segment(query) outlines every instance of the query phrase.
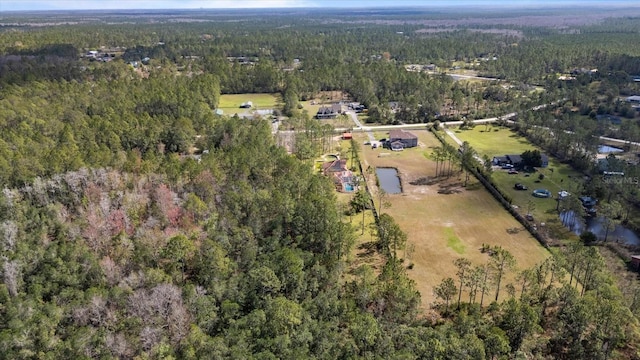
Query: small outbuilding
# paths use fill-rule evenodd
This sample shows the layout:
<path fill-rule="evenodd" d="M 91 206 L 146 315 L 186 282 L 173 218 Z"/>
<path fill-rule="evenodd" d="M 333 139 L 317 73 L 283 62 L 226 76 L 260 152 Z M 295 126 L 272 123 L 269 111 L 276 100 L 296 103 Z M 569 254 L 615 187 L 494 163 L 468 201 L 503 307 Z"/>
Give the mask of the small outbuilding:
<path fill-rule="evenodd" d="M 492 160 L 492 164 L 498 166 L 510 165 L 517 168 L 521 168 L 523 165 L 523 160 L 522 155 L 518 154 L 508 154 L 510 155 L 498 156 L 494 156 Z M 540 167 L 544 168 L 548 167 L 549 163 L 549 157 L 545 154 L 540 154 L 541 160 L 541 165 Z"/>

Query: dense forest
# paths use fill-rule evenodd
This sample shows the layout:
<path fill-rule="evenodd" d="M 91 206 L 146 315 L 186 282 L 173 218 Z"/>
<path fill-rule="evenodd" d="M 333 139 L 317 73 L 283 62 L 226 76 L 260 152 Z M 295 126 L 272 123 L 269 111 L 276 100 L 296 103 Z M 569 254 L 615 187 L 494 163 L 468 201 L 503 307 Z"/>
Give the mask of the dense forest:
<path fill-rule="evenodd" d="M 230 12 L 202 21 L 161 22 L 131 19 L 117 14 L 75 24 L 53 24 L 55 17 L 13 14 L 0 20 L 0 218 L 0 358 L 275 359 L 575 359 L 640 358 L 640 293 L 620 289 L 595 247 L 575 243 L 556 250 L 548 260 L 530 269 L 517 269 L 508 251 L 490 248 L 487 265 L 474 268 L 462 258 L 455 263 L 459 270 L 435 289 L 439 301 L 430 309 L 421 308 L 421 297 L 395 249 L 406 236 L 389 215 L 381 214 L 373 231 L 383 263 L 380 269 L 349 264 L 355 230 L 338 207 L 333 183 L 313 170 L 309 161 L 323 151 L 313 134 L 323 131 L 297 104 L 327 90 L 343 91 L 369 108 L 368 121 L 381 124 L 420 123 L 496 116 L 519 110 L 514 127 L 561 159 L 586 172 L 593 171 L 588 159 L 598 145 L 592 135 L 609 135 L 631 141 L 640 140 L 637 112 L 621 98 L 640 92 L 631 76 L 640 74 L 640 52 L 630 45 L 640 30 L 637 17 L 576 27 L 574 33 L 551 27 L 497 25 L 498 31 L 478 31 L 478 27 L 454 26 L 440 32 L 423 31 L 424 24 L 397 22 L 403 15 L 365 17 L 361 15 L 323 13 L 315 16 L 249 15 Z M 283 101 L 281 113 L 300 126 L 309 143 L 290 154 L 275 142 L 270 121 L 215 114 L 221 94 L 279 93 Z M 454 81 L 446 72 L 462 66 L 502 81 L 495 83 Z M 635 204 L 638 193 L 593 182 L 600 195 Z M 410 64 L 435 64 L 438 74 L 406 71 Z M 618 126 L 601 121 L 600 114 L 622 118 Z M 107 60 L 86 56 L 89 51 L 105 52 Z M 574 75 L 572 81 L 559 80 L 560 73 Z M 638 171 L 631 164 L 621 163 L 630 174 Z M 513 284 L 504 283 L 506 273 L 518 280 Z M 532 113 L 534 105 L 556 104 Z M 509 295 L 502 303 L 497 301 L 500 290 Z M 356 204 L 354 211 L 365 210 L 368 204 Z M 401 104 L 392 112 L 389 102 Z"/>

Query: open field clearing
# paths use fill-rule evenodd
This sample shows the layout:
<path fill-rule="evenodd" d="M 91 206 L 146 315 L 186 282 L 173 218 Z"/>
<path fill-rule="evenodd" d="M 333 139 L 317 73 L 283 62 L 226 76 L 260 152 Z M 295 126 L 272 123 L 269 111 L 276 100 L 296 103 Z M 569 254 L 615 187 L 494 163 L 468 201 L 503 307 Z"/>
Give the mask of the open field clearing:
<path fill-rule="evenodd" d="M 560 190 L 570 191 L 576 186 L 582 175 L 568 165 L 560 163 L 554 157 L 549 157 L 549 166 L 545 168 L 539 168 L 536 172 L 528 173 L 509 174 L 507 170 L 495 166 L 492 177 L 495 183 L 507 194 L 512 198 L 512 204 L 517 206 L 519 211 L 525 214 L 529 208 L 537 222 L 543 222 L 549 225 L 556 236 L 570 236 L 570 232 L 563 229 L 560 224 L 556 209 L 558 205 L 555 198 Z M 487 127 L 478 124 L 473 130 L 455 131 L 455 135 L 462 141 L 468 141 L 475 150 L 481 155 L 486 155 L 491 158 L 508 154 L 520 154 L 527 150 L 539 149 L 542 154 L 544 151 L 509 129 L 501 127 Z M 534 189 L 548 189 L 554 198 L 537 198 L 531 195 Z M 525 185 L 528 190 L 521 191 L 514 188 L 516 182 Z M 539 178 L 540 174 L 544 175 L 543 180 Z"/>
<path fill-rule="evenodd" d="M 451 129 L 461 141 L 468 141 L 473 147 L 477 151 L 481 154 L 486 154 L 491 157 L 504 155 L 506 150 L 510 154 L 519 154 L 527 150 L 537 149 L 526 139 L 521 137 L 507 128 L 501 127 L 497 127 L 492 124 L 485 126 L 485 124 L 478 124 L 473 129 L 465 130 L 460 130 L 455 127 Z"/>
<path fill-rule="evenodd" d="M 223 110 L 225 115 L 248 113 L 256 109 L 273 109 L 280 108 L 282 102 L 280 94 L 246 93 L 248 94 L 231 94 L 221 95 L 218 107 L 218 109 Z M 252 109 L 246 109 L 240 108 L 240 105 L 247 102 L 252 102 Z"/>
<path fill-rule="evenodd" d="M 314 117 L 317 112 L 322 105 L 319 103 L 315 101 L 300 101 L 300 103 L 303 107 L 304 108 L 302 109 L 307 111 L 310 117 Z"/>
<path fill-rule="evenodd" d="M 452 261 L 461 257 L 468 258 L 475 266 L 487 263 L 489 255 L 480 251 L 483 244 L 501 246 L 513 254 L 517 261 L 518 269 L 528 268 L 544 260 L 549 254 L 488 192 L 473 178 L 467 188 L 462 187 L 464 174 L 456 172 L 450 179 L 434 180 L 435 164 L 424 156 L 441 143 L 428 131 L 412 131 L 419 139 L 419 147 L 395 153 L 385 149 L 372 149 L 365 145 L 362 151 L 363 167 L 393 167 L 399 171 L 403 193 L 394 195 L 386 195 L 382 202 L 388 202 L 390 206 L 381 210 L 392 216 L 408 236 L 409 252 L 400 251 L 399 255 L 405 258 L 406 265 L 413 263 L 414 267 L 408 271 L 410 277 L 416 281 L 418 289 L 421 293 L 424 308 L 435 301 L 433 290 L 444 278 L 451 277 L 456 279 L 456 269 Z M 495 295 L 495 290 L 491 290 L 485 297 L 485 303 Z M 375 180 L 371 176 L 368 182 L 376 192 Z M 366 134 L 356 134 L 361 143 L 366 140 Z M 513 271 L 503 284 L 509 283 L 515 274 Z M 379 197 L 374 193 L 375 204 L 379 206 Z M 502 287 L 501 298 L 508 296 Z"/>

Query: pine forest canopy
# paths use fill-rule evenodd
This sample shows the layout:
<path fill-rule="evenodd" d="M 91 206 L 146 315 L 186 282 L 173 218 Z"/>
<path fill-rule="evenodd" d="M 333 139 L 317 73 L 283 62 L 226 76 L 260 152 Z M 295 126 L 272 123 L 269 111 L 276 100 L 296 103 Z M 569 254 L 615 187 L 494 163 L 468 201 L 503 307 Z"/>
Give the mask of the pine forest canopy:
<path fill-rule="evenodd" d="M 593 134 L 640 137 L 636 113 L 619 98 L 640 92 L 629 76 L 640 74 L 640 49 L 628 45 L 640 32 L 640 19 L 629 16 L 618 21 L 598 19 L 561 28 L 503 19 L 525 19 L 526 12 L 463 16 L 444 12 L 378 11 L 366 13 L 344 10 L 229 11 L 216 13 L 184 11 L 114 12 L 0 13 L 0 295 L 0 358 L 189 358 L 298 359 L 377 358 L 490 359 L 535 356 L 546 359 L 639 358 L 637 318 L 640 310 L 640 291 L 622 294 L 596 249 L 578 244 L 560 248 L 553 257 L 532 269 L 518 269 L 508 251 L 497 247 L 485 267 L 473 267 L 462 260 L 455 262 L 459 269 L 435 289 L 442 304 L 434 304 L 434 321 L 420 305 L 420 295 L 397 253 L 407 238 L 391 216 L 383 214 L 372 233 L 384 260 L 379 267 L 350 267 L 347 257 L 360 230 L 343 221 L 331 181 L 313 172 L 310 164 L 324 149 L 324 137 L 332 132 L 297 106 L 324 91 L 340 91 L 369 108 L 369 121 L 394 124 L 495 116 L 566 98 L 559 106 L 516 118 L 516 127 L 574 165 L 582 158 L 570 148 L 593 149 Z M 280 93 L 279 111 L 298 132 L 293 156 L 276 143 L 270 121 L 215 114 L 222 94 Z M 445 73 L 460 65 L 479 74 L 503 79 L 498 85 L 455 81 Z M 411 72 L 404 66 L 433 63 L 442 73 Z M 621 127 L 603 126 L 596 115 L 622 116 Z M 572 138 L 550 138 L 531 124 L 560 133 L 573 132 Z M 573 73 L 576 81 L 558 81 L 558 74 Z M 548 16 L 551 10 L 538 10 L 535 16 Z M 578 70 L 583 68 L 600 70 L 593 75 Z M 502 291 L 506 301 L 491 302 Z M 354 211 L 369 209 L 363 202 Z"/>

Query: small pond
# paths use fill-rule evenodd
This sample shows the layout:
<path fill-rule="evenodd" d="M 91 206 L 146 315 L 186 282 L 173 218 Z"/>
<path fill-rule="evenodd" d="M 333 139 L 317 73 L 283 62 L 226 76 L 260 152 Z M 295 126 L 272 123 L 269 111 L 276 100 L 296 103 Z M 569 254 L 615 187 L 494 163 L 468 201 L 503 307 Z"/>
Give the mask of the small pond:
<path fill-rule="evenodd" d="M 602 154 L 617 153 L 625 151 L 623 149 L 607 145 L 599 145 L 598 148 L 598 153 Z"/>
<path fill-rule="evenodd" d="M 602 217 L 587 217 L 585 221 L 577 221 L 580 220 L 574 217 L 572 212 L 569 211 L 560 213 L 560 217 L 563 223 L 576 234 L 579 235 L 586 230 L 594 233 L 599 240 L 604 240 L 606 232 Z M 614 229 L 610 229 L 607 237 L 607 241 L 612 242 L 618 242 L 631 245 L 640 245 L 640 238 L 631 230 L 621 225 L 617 225 Z"/>
<path fill-rule="evenodd" d="M 386 193 L 391 194 L 395 194 L 402 193 L 402 189 L 399 177 L 396 168 L 376 168 L 376 172 L 380 186 Z"/>

